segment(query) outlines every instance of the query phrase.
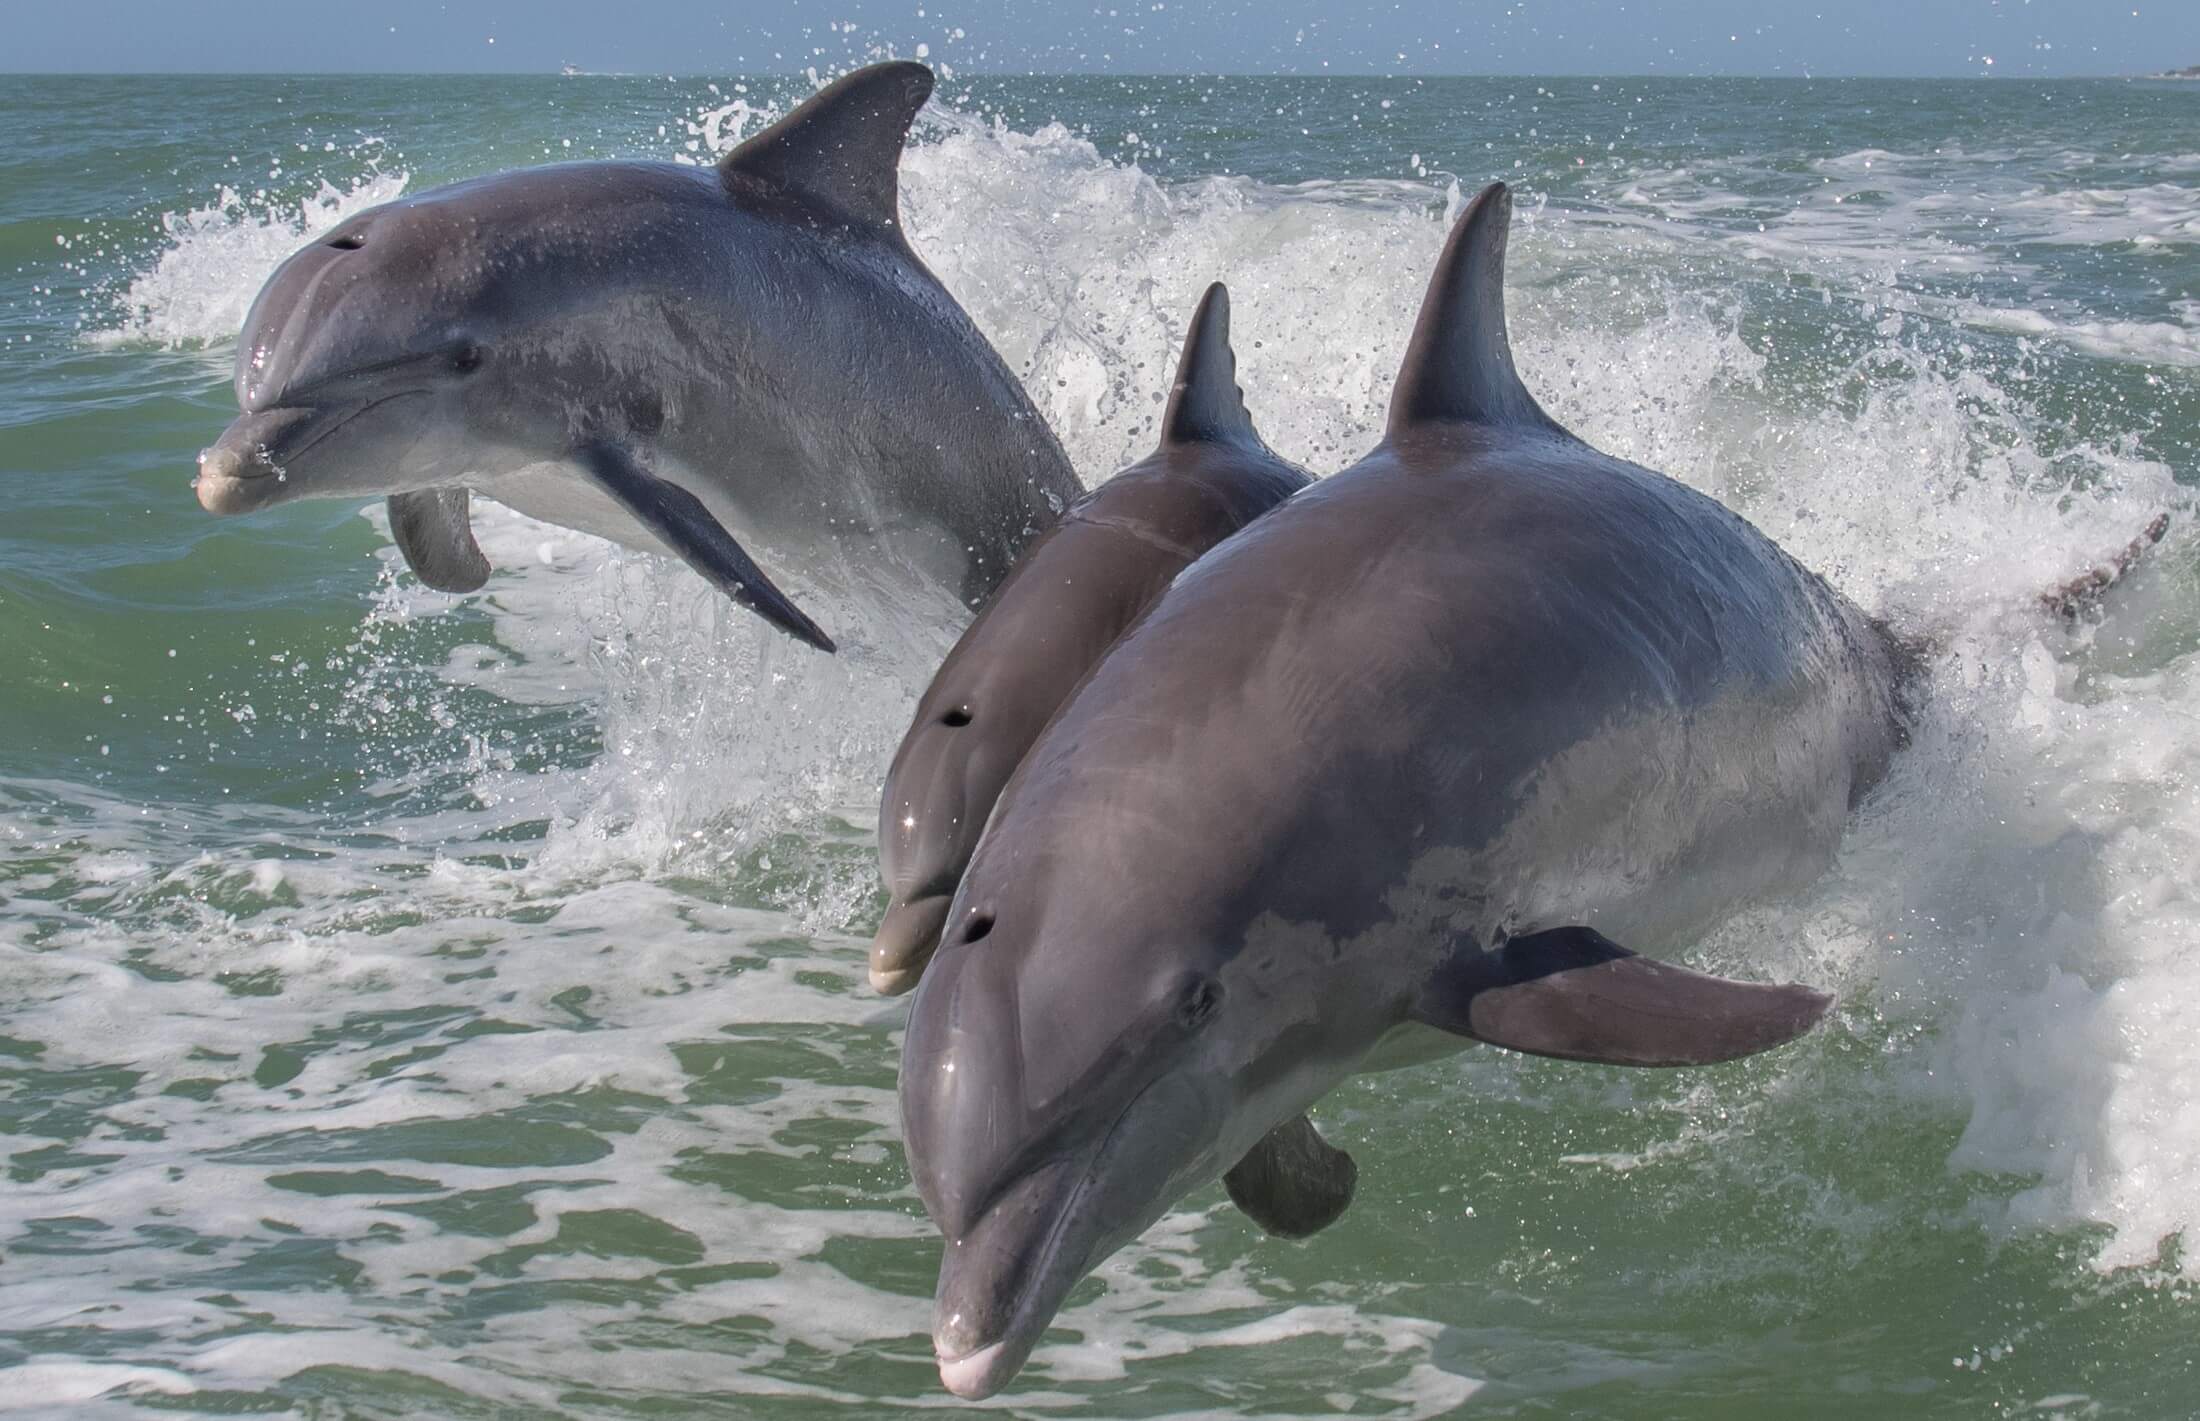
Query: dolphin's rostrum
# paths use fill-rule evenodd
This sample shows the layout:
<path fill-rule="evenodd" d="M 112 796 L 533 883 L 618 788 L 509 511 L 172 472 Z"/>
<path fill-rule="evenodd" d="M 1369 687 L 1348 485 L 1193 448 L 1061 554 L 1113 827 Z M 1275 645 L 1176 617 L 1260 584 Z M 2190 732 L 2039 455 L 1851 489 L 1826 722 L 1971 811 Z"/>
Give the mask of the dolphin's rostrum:
<path fill-rule="evenodd" d="M 1721 981 L 1622 948 L 1675 948 L 1749 899 L 1802 884 L 1825 868 L 1856 800 L 1878 779 L 1900 739 L 1899 658 L 1875 624 L 1738 516 L 1669 478 L 1598 453 L 1550 420 L 1514 374 L 1501 301 L 1508 193 L 1496 185 L 1474 199 L 1451 233 L 1397 382 L 1384 441 L 1360 463 L 1303 491 L 1188 567 L 1073 691 L 1000 793 L 912 1005 L 900 1078 L 906 1149 L 920 1194 L 945 1238 L 933 1329 L 943 1382 L 963 1397 L 989 1396 L 1016 1375 L 1075 1282 L 1189 1191 L 1226 1174 L 1230 1193 L 1264 1228 L 1301 1235 L 1334 1219 L 1352 1195 L 1352 1163 L 1315 1133 L 1305 1110 L 1347 1074 L 1430 1059 L 1478 1041 L 1549 1056 L 1635 1065 L 1714 1063 L 1779 1045 L 1811 1027 L 1830 1000 L 1809 988 Z"/>
<path fill-rule="evenodd" d="M 789 592 L 852 597 L 867 614 L 900 608 L 935 588 L 974 606 L 1006 572 L 1017 551 L 1081 491 L 1057 442 L 993 350 L 906 244 L 898 222 L 897 168 L 908 127 L 932 88 L 923 65 L 888 62 L 843 77 L 708 169 L 639 162 L 575 163 L 509 172 L 425 192 L 354 216 L 287 260 L 257 297 L 238 349 L 235 388 L 242 414 L 201 458 L 195 489 L 207 510 L 228 515 L 306 496 L 388 496 L 393 537 L 422 581 L 453 592 L 480 587 L 489 569 L 468 525 L 469 489 L 547 520 L 679 556 L 735 599 L 813 647 L 833 642 Z"/>
<path fill-rule="evenodd" d="M 1078 682 L 1180 571 L 1212 547 L 1308 484 L 1308 475 L 1267 449 L 1255 429 L 1236 383 L 1227 291 L 1218 282 L 1207 290 L 1189 325 L 1157 449 L 1076 503 L 1059 523 L 1035 541 L 940 665 L 896 754 L 882 792 L 879 829 L 881 870 L 892 899 L 871 949 L 871 981 L 879 990 L 895 994 L 912 988 L 937 944 L 951 897 L 999 792 L 1032 742 Z"/>

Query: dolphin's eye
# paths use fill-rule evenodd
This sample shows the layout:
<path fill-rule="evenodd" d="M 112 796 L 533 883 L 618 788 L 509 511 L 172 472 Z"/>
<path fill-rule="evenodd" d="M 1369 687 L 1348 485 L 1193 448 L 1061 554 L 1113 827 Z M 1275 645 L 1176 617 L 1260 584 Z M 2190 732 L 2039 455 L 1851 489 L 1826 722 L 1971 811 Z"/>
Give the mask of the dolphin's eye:
<path fill-rule="evenodd" d="M 364 235 L 358 232 L 352 232 L 337 236 L 329 240 L 326 245 L 335 249 L 348 251 L 361 249 L 365 244 Z"/>
<path fill-rule="evenodd" d="M 468 375 L 479 369 L 483 363 L 485 357 L 481 346 L 472 343 L 468 343 L 459 347 L 451 356 L 451 370 L 460 375 Z"/>
<path fill-rule="evenodd" d="M 973 910 L 967 919 L 962 936 L 964 943 L 972 943 L 982 940 L 991 932 L 995 922 L 994 914 L 983 910 Z"/>
<path fill-rule="evenodd" d="M 1187 983 L 1180 992 L 1175 1011 L 1178 1024 L 1188 1030 L 1196 1030 L 1206 1025 L 1218 1011 L 1222 1000 L 1222 988 L 1212 977 L 1198 976 Z"/>
<path fill-rule="evenodd" d="M 939 718 L 942 724 L 952 728 L 964 727 L 971 723 L 972 716 L 967 707 L 958 706 L 947 711 Z"/>

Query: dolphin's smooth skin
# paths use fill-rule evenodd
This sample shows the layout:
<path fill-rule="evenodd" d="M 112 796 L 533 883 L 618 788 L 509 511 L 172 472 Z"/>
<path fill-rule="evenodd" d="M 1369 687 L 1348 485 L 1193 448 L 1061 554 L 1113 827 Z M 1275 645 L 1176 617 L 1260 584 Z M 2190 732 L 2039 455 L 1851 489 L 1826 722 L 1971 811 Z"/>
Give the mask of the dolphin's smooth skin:
<path fill-rule="evenodd" d="M 1901 656 L 1874 623 L 1734 513 L 1669 478 L 1596 452 L 1548 418 L 1516 377 L 1504 329 L 1501 273 L 1510 199 L 1498 185 L 1474 199 L 1448 240 L 1395 388 L 1385 440 L 1360 463 L 1303 491 L 1191 566 L 1112 649 L 1044 731 L 1004 790 L 953 901 L 943 943 L 914 995 L 900 1078 L 906 1148 L 919 1193 L 945 1239 L 933 1331 L 943 1383 L 962 1397 L 990 1396 L 1014 1378 L 1075 1282 L 1184 1196 L 1224 1173 L 1230 1195 L 1271 1232 L 1302 1235 L 1338 1217 L 1354 1187 L 1351 1160 L 1321 1140 L 1303 1112 L 1349 1073 L 1423 1060 L 1478 1042 L 1576 1060 L 1656 1066 L 1716 1062 L 1777 1046 L 1810 1028 L 1831 1000 L 1809 988 L 1722 981 L 1633 954 L 1680 945 L 1748 899 L 1803 884 L 1826 868 L 1850 813 L 1902 740 Z"/>
<path fill-rule="evenodd" d="M 1190 323 L 1156 451 L 1091 492 L 1030 547 L 941 664 L 896 754 L 882 793 L 879 833 L 881 870 L 892 900 L 871 947 L 871 982 L 891 995 L 912 989 L 936 946 L 952 895 L 1003 785 L 1052 715 L 1103 654 L 1189 563 L 1311 482 L 1307 473 L 1268 450 L 1255 429 L 1236 382 L 1227 291 L 1219 282 L 1207 290 Z"/>
<path fill-rule="evenodd" d="M 903 240 L 896 171 L 909 126 L 933 86 L 923 65 L 888 62 L 844 76 L 709 169 L 648 162 L 590 162 L 519 170 L 428 191 L 354 216 L 287 260 L 257 297 L 239 346 L 234 388 L 243 413 L 200 459 L 196 495 L 208 511 L 235 515 L 296 497 L 388 495 L 393 536 L 423 582 L 450 591 L 477 589 L 490 571 L 467 521 L 470 490 L 536 517 L 682 558 L 734 598 L 807 643 L 830 651 L 833 641 L 773 579 L 885 606 L 938 587 L 972 607 L 1005 575 L 1019 549 L 1082 491 L 1059 444 L 989 344 Z"/>

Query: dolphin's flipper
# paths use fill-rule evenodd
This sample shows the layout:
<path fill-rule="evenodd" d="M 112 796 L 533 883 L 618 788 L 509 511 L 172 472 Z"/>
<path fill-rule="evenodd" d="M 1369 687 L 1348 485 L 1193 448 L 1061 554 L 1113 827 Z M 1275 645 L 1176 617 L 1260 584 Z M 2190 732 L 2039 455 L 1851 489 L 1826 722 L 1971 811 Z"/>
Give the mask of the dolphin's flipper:
<path fill-rule="evenodd" d="M 491 570 L 471 531 L 469 490 L 449 487 L 418 490 L 389 495 L 387 505 L 393 537 L 410 568 L 429 588 L 452 593 L 474 592 L 484 585 Z"/>
<path fill-rule="evenodd" d="M 580 448 L 574 457 L 596 482 L 700 574 L 736 601 L 799 640 L 828 653 L 836 650 L 834 641 L 773 584 L 738 543 L 693 494 L 643 468 L 624 447 L 599 442 Z"/>
<path fill-rule="evenodd" d="M 1223 1176 L 1230 1199 L 1268 1234 L 1293 1239 L 1311 1236 L 1341 1216 L 1353 1197 L 1358 1168 L 1349 1154 L 1328 1144 L 1303 1113 L 1275 1128 Z"/>
<path fill-rule="evenodd" d="M 1163 445 L 1197 442 L 1222 442 L 1264 450 L 1236 381 L 1236 361 L 1230 341 L 1230 303 L 1226 287 L 1217 281 L 1207 289 L 1189 325 L 1162 425 Z"/>
<path fill-rule="evenodd" d="M 1521 1052 L 1573 1060 L 1636 1066 L 1698 1065 L 1734 1059 L 1785 1043 L 1811 1028 L 1831 1005 L 1832 997 L 1799 985 L 1754 984 L 1711 977 L 1632 954 L 1590 928 L 1576 926 L 1514 938 L 1493 952 L 1469 945 L 1435 972 L 1414 1011 L 1414 1019 L 1446 1031 Z"/>
<path fill-rule="evenodd" d="M 1392 394 L 1387 430 L 1394 435 L 1421 424 L 1450 422 L 1535 427 L 1564 432 L 1541 408 L 1518 377 L 1509 346 L 1504 303 L 1504 265 L 1511 206 L 1510 194 L 1503 183 L 1492 183 L 1473 199 L 1450 235 L 1424 299 Z"/>
<path fill-rule="evenodd" d="M 717 165 L 721 182 L 730 193 L 752 188 L 828 205 L 846 219 L 889 229 L 898 228 L 898 167 L 910 125 L 932 92 L 933 73 L 921 64 L 903 61 L 874 65 L 840 77 L 778 121 L 736 147 Z"/>

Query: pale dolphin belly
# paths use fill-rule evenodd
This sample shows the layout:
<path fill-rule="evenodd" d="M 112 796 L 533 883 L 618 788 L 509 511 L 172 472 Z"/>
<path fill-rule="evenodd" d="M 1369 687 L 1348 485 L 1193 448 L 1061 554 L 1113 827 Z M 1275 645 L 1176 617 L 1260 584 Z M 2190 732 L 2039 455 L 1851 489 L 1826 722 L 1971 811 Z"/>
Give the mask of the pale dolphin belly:
<path fill-rule="evenodd" d="M 912 519 L 876 524 L 853 517 L 789 529 L 784 519 L 761 525 L 730 493 L 726 480 L 704 476 L 690 464 L 668 454 L 658 459 L 658 472 L 692 492 L 749 549 L 784 570 L 779 579 L 803 599 L 834 607 L 839 625 L 854 628 L 858 642 L 930 644 L 968 621 L 969 610 L 952 591 L 963 584 L 969 559 L 940 526 Z M 675 557 L 680 555 L 572 462 L 559 460 L 527 464 L 508 473 L 468 480 L 478 493 L 533 519 L 595 535 L 636 551 Z"/>
<path fill-rule="evenodd" d="M 617 500 L 599 488 L 576 463 L 565 460 L 535 462 L 503 475 L 469 478 L 468 483 L 477 492 L 535 520 L 574 529 L 638 550 L 671 555 L 673 551 Z"/>

